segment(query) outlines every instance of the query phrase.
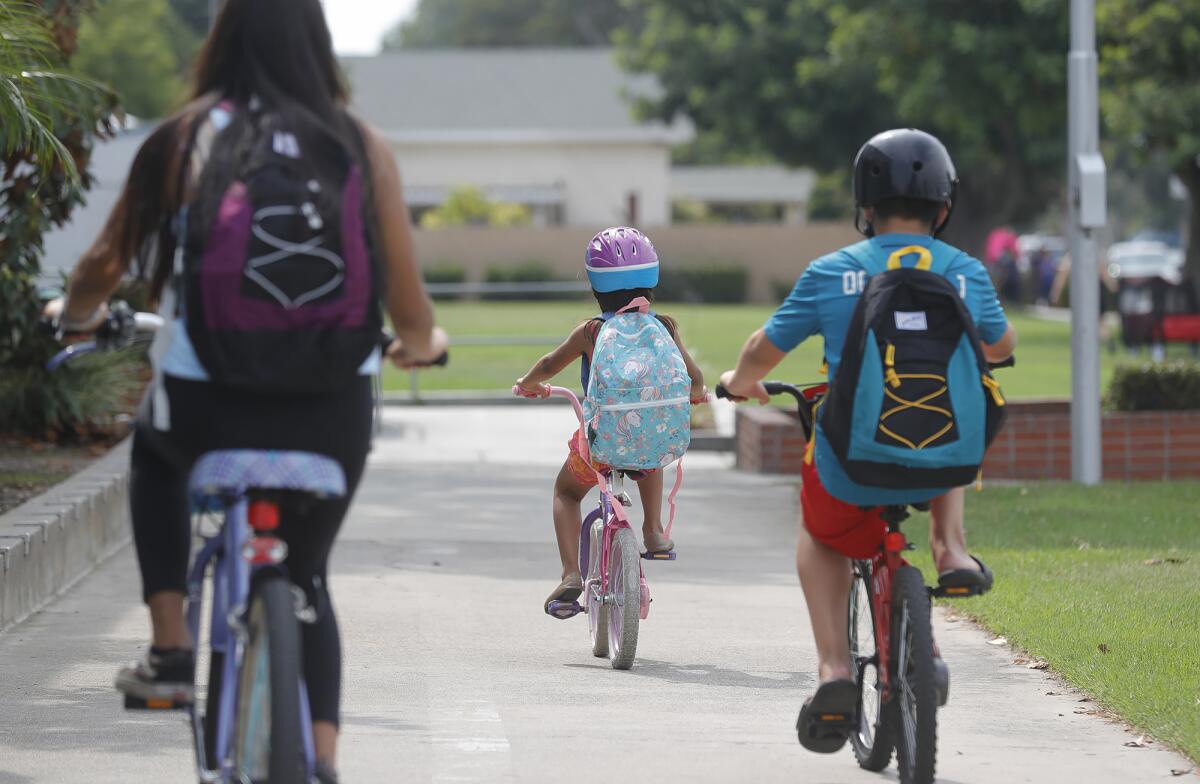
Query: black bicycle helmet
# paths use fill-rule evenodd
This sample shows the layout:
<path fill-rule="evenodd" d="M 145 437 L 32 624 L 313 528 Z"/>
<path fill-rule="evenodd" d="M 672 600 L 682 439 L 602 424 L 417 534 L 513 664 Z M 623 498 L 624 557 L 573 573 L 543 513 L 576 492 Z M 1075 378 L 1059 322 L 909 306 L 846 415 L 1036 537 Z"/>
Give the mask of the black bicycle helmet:
<path fill-rule="evenodd" d="M 856 156 L 854 167 L 854 194 L 857 208 L 871 207 L 889 198 L 905 198 L 930 201 L 949 205 L 953 208 L 958 181 L 954 164 L 944 145 L 935 137 L 923 131 L 909 128 L 891 130 L 878 134 L 865 143 Z M 944 230 L 949 221 L 948 215 L 946 221 L 932 229 L 935 235 Z M 872 231 L 869 223 L 864 233 L 871 237 Z"/>

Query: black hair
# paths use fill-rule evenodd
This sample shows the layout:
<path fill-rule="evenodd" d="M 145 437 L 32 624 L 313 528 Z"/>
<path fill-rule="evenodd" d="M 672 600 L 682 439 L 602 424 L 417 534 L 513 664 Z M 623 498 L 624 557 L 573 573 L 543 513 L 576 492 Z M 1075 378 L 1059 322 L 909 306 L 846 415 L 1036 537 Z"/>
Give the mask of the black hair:
<path fill-rule="evenodd" d="M 902 197 L 895 197 L 883 200 L 874 205 L 874 224 L 894 219 L 917 220 L 930 226 L 931 233 L 940 211 L 946 205 L 935 201 Z"/>
<path fill-rule="evenodd" d="M 599 292 L 593 289 L 593 294 L 603 313 L 614 313 L 630 304 L 635 299 L 643 297 L 653 304 L 654 297 L 652 288 L 620 289 L 612 292 Z"/>

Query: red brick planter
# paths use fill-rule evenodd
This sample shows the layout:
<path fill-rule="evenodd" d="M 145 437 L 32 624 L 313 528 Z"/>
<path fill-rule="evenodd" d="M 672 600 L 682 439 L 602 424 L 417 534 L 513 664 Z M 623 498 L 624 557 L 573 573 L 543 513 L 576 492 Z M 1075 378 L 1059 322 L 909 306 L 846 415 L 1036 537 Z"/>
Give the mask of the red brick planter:
<path fill-rule="evenodd" d="M 1112 413 L 1103 416 L 1103 469 L 1106 480 L 1140 480 L 1200 478 L 1200 411 Z M 984 479 L 1070 479 L 1071 450 L 1069 401 L 1027 401 L 1010 403 L 1008 424 L 990 449 L 984 467 Z M 737 414 L 737 467 L 757 473 L 799 474 L 804 446 L 800 429 L 794 417 L 777 408 L 741 406 Z"/>

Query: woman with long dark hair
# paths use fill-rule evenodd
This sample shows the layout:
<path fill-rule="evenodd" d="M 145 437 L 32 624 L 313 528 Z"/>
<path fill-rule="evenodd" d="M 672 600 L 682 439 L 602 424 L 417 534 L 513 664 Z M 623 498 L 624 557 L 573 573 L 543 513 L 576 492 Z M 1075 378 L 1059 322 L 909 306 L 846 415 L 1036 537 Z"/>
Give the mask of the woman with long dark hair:
<path fill-rule="evenodd" d="M 446 336 L 434 326 L 433 311 L 413 255 L 410 224 L 394 156 L 382 136 L 347 113 L 347 93 L 319 0 L 226 0 L 199 59 L 192 102 L 150 135 L 135 159 L 126 187 L 104 230 L 72 273 L 66 298 L 46 309 L 67 331 L 90 332 L 106 319 L 108 299 L 131 268 L 145 281 L 168 322 L 152 353 L 156 374 L 134 434 L 130 493 L 136 548 L 153 629 L 152 646 L 142 662 L 118 674 L 117 688 L 133 696 L 192 693 L 195 655 L 184 620 L 185 585 L 191 539 L 187 484 L 192 463 L 204 452 L 230 448 L 300 450 L 328 455 L 342 464 L 352 494 L 364 470 L 372 423 L 371 375 L 378 369 L 377 328 L 385 308 L 398 336 L 386 353 L 402 367 L 428 360 L 445 351 Z M 374 291 L 377 297 L 358 296 L 366 312 L 351 337 L 363 348 L 345 379 L 314 366 L 291 382 L 293 395 L 263 392 L 210 359 L 216 355 L 196 338 L 198 321 L 213 306 L 235 313 L 264 306 L 265 295 L 246 294 L 252 277 L 289 306 L 289 318 L 307 299 L 320 298 L 328 311 L 342 307 L 337 291 L 351 287 L 349 252 L 338 275 L 298 297 L 261 278 L 260 256 L 236 268 L 238 283 L 229 290 L 236 303 L 219 302 L 221 288 L 205 289 L 202 301 L 186 293 L 183 259 L 193 250 L 208 263 L 227 246 L 192 248 L 225 231 L 230 206 L 280 186 L 290 166 L 314 173 L 302 182 L 303 211 L 294 208 L 278 231 L 316 229 L 338 238 L 337 247 L 366 249 L 358 292 Z M 303 626 L 302 651 L 322 780 L 333 781 L 339 716 L 341 658 L 338 629 L 328 594 L 327 557 L 350 503 L 348 499 L 317 502 L 283 521 L 280 534 L 290 546 L 286 569 L 317 612 L 317 621 Z M 245 184 L 220 166 L 245 173 L 259 137 L 281 174 L 266 184 Z M 330 198 L 326 181 L 346 182 L 346 198 Z M 262 237 L 269 209 L 254 213 L 254 237 Z M 281 342 L 275 356 L 281 367 L 295 357 Z M 246 344 L 263 338 L 264 332 L 246 332 Z M 286 245 L 267 233 L 268 250 Z M 352 195 L 361 174 L 361 200 Z M 265 123 L 276 123 L 271 134 L 262 134 Z M 302 339 L 285 330 L 283 340 Z M 268 360 L 266 377 L 276 370 Z"/>

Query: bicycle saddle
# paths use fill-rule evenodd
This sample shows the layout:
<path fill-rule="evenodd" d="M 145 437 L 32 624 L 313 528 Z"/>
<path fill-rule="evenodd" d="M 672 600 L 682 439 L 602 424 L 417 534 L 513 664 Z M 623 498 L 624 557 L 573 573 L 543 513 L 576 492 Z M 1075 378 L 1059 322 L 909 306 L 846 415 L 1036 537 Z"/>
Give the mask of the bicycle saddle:
<path fill-rule="evenodd" d="M 329 457 L 310 453 L 289 451 L 224 450 L 207 453 L 196 463 L 191 476 L 190 489 L 193 502 L 203 504 L 211 500 L 243 495 L 249 490 L 286 490 L 302 492 L 320 498 L 343 497 L 346 493 L 346 481 L 340 465 Z"/>

